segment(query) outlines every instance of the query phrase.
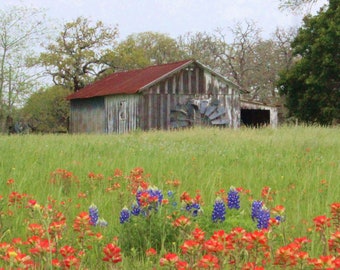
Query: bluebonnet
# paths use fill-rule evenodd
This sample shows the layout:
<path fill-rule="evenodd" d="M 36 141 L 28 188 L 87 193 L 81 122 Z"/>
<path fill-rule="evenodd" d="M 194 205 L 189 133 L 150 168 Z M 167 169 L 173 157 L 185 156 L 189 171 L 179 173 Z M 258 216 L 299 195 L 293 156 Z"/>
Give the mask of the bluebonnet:
<path fill-rule="evenodd" d="M 257 220 L 259 216 L 259 213 L 261 209 L 263 204 L 262 201 L 253 201 L 252 206 L 251 213 L 251 217 L 253 221 Z"/>
<path fill-rule="evenodd" d="M 257 223 L 257 228 L 260 229 L 267 229 L 269 224 L 270 216 L 270 212 L 267 208 L 263 207 L 262 207 L 258 214 Z"/>
<path fill-rule="evenodd" d="M 129 221 L 130 217 L 130 212 L 127 207 L 125 207 L 121 210 L 120 217 L 120 223 L 123 224 L 128 221 Z"/>
<path fill-rule="evenodd" d="M 132 206 L 131 210 L 131 214 L 137 216 L 140 214 L 141 210 L 137 203 L 134 203 Z"/>
<path fill-rule="evenodd" d="M 212 214 L 212 221 L 215 222 L 219 221 L 223 222 L 225 220 L 226 208 L 224 201 L 220 198 L 218 196 L 215 201 Z"/>
<path fill-rule="evenodd" d="M 228 193 L 228 208 L 231 209 L 239 209 L 240 207 L 240 200 L 238 191 L 235 188 L 231 187 Z"/>
<path fill-rule="evenodd" d="M 99 212 L 97 206 L 93 204 L 91 204 L 89 208 L 90 224 L 96 226 L 97 224 L 97 223 L 99 216 Z"/>

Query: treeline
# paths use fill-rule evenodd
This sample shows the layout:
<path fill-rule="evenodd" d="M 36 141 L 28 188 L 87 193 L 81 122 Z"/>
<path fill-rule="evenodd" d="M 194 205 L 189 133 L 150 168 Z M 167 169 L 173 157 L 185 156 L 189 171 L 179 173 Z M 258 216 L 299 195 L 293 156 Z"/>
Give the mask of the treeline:
<path fill-rule="evenodd" d="M 219 29 L 212 33 L 203 32 L 187 33 L 176 38 L 157 32 L 145 32 L 131 35 L 120 41 L 118 26 L 106 26 L 102 21 L 93 22 L 86 18 L 80 17 L 63 25 L 59 30 L 52 30 L 43 23 L 43 11 L 20 7 L 13 7 L 9 10 L 0 10 L 0 116 L 1 130 L 8 131 L 8 116 L 16 121 L 25 121 L 31 129 L 41 132 L 66 132 L 69 107 L 64 97 L 70 93 L 78 90 L 90 83 L 114 72 L 145 67 L 154 64 L 161 64 L 186 59 L 196 59 L 233 81 L 249 94 L 243 98 L 278 105 L 286 105 L 288 117 L 293 117 L 308 123 L 318 123 L 327 125 L 339 119 L 339 28 L 339 1 L 331 0 L 328 6 L 323 9 L 315 16 L 306 16 L 300 29 L 278 29 L 268 38 L 264 39 L 256 23 L 249 21 L 239 22 L 225 29 Z M 298 7 L 300 1 L 281 1 L 289 7 Z"/>

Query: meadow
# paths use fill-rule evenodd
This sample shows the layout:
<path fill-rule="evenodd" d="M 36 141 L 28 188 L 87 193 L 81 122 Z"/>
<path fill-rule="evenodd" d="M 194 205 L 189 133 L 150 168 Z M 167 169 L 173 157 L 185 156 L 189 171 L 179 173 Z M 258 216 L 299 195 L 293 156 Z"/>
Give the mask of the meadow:
<path fill-rule="evenodd" d="M 0 269 L 218 269 L 324 269 L 337 269 L 340 264 L 340 128 L 333 128 L 293 126 L 289 127 L 254 129 L 237 129 L 196 128 L 178 131 L 165 131 L 137 132 L 120 135 L 34 135 L 0 136 L 0 177 L 1 181 L 0 202 Z M 212 238 L 217 231 L 240 236 L 238 247 L 234 246 L 232 255 L 223 250 L 211 250 L 202 243 Z M 272 219 L 268 228 L 259 228 L 256 219 L 252 220 L 252 203 L 256 200 L 261 201 L 271 214 Z M 141 216 L 132 216 L 130 210 L 126 220 L 121 209 L 130 209 L 136 200 L 139 204 L 141 189 L 146 195 Z M 247 240 L 253 232 L 262 233 L 266 243 L 259 241 L 257 248 Z M 229 191 L 236 191 L 239 208 L 235 209 L 228 207 Z M 212 220 L 221 213 L 215 209 L 223 203 L 225 209 L 223 219 Z M 199 229 L 205 232 L 205 238 L 199 241 L 193 233 Z M 278 258 L 279 254 L 283 249 L 292 253 Z M 252 255 L 251 248 L 263 255 Z M 293 253 L 300 254 L 299 258 L 293 257 Z M 295 249 L 291 248 L 290 243 L 295 243 Z"/>

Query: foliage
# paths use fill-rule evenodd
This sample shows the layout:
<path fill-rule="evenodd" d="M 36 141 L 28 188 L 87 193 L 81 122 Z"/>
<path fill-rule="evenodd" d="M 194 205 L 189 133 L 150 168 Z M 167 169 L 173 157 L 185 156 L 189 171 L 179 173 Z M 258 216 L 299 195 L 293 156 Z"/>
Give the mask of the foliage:
<path fill-rule="evenodd" d="M 339 64 L 340 60 L 339 52 L 340 48 L 340 37 L 339 33 L 340 17 L 340 11 L 338 1 L 330 1 L 329 7 L 320 11 L 318 15 L 305 17 L 303 26 L 292 44 L 294 51 L 294 55 L 299 58 L 294 66 L 290 69 L 282 73 L 278 83 L 281 93 L 286 97 L 286 105 L 289 110 L 290 116 L 295 117 L 307 123 L 318 123 L 324 125 L 329 125 L 335 120 L 339 120 L 340 110 L 340 68 Z"/>
<path fill-rule="evenodd" d="M 141 33 L 129 35 L 126 39 L 119 43 L 116 49 L 108 53 L 104 58 L 111 62 L 113 66 L 115 66 L 117 70 L 126 70 L 140 68 L 154 64 L 162 64 L 182 60 L 182 54 L 178 47 L 176 40 L 168 36 L 168 35 L 156 32 L 143 32 Z"/>
<path fill-rule="evenodd" d="M 60 86 L 54 86 L 47 89 L 42 89 L 32 94 L 27 101 L 22 111 L 23 118 L 28 122 L 33 132 L 51 133 L 60 132 L 67 132 L 68 128 L 69 110 L 69 101 L 66 100 L 66 96 L 70 94 L 70 90 Z"/>
<path fill-rule="evenodd" d="M 115 40 L 118 34 L 117 28 L 106 27 L 101 21 L 97 21 L 94 25 L 91 25 L 91 21 L 82 17 L 78 17 L 77 19 L 64 25 L 64 28 L 55 41 L 46 46 L 46 51 L 42 53 L 36 63 L 45 67 L 48 74 L 52 76 L 53 82 L 57 85 L 61 85 L 77 91 L 95 79 L 102 73 L 108 70 L 114 71 L 113 67 L 108 63 L 102 57 L 106 52 L 114 47 Z"/>
<path fill-rule="evenodd" d="M 42 23 L 43 16 L 42 11 L 37 9 L 15 6 L 4 10 L 0 10 L 0 131 L 2 131 L 2 123 L 6 116 L 13 117 L 13 112 L 16 107 L 20 107 L 27 96 L 32 92 L 34 84 L 37 84 L 37 72 L 29 70 L 26 60 L 33 54 L 33 45 L 39 37 L 42 40 L 45 26 Z"/>

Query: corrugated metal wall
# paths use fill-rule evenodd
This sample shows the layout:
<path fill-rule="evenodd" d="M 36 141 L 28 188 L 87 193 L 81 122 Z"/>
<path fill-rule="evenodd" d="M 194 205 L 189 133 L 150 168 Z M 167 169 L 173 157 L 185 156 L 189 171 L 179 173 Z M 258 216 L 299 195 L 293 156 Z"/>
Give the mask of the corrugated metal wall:
<path fill-rule="evenodd" d="M 124 133 L 135 130 L 139 127 L 139 118 L 140 116 L 139 111 L 140 95 L 115 95 L 113 96 L 107 96 L 105 99 L 105 105 L 106 111 L 105 111 L 107 119 L 107 133 Z"/>
<path fill-rule="evenodd" d="M 83 99 L 79 99 L 71 100 L 70 121 L 70 133 L 102 133 L 106 132 L 105 117 L 104 102 L 104 98 L 100 97 L 99 98 Z"/>

